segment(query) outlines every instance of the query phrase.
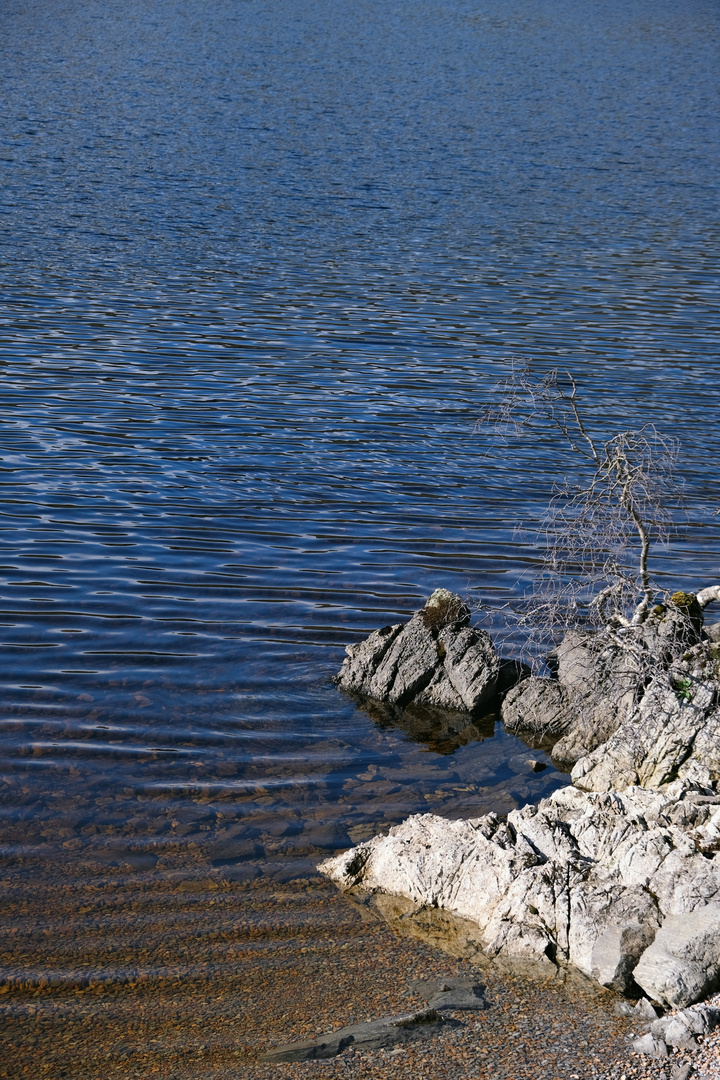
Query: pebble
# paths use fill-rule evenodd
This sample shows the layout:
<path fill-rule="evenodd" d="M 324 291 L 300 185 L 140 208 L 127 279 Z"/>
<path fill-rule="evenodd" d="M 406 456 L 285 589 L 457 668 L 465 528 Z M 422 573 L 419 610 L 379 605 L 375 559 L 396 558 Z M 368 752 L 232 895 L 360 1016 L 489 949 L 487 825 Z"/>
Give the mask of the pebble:
<path fill-rule="evenodd" d="M 4 869 L 3 923 L 9 930 L 0 943 L 0 1076 L 7 1080 L 137 1080 L 172 1076 L 174 1080 L 279 1080 L 320 1076 L 410 1080 L 566 1080 L 599 1076 L 600 1063 L 620 1058 L 632 1022 L 612 1016 L 613 996 L 588 984 L 536 983 L 475 969 L 471 961 L 446 955 L 423 941 L 400 937 L 367 908 L 341 896 L 329 882 L 306 872 L 303 878 L 274 884 L 265 877 L 238 881 L 222 868 L 213 868 L 198 848 L 194 856 L 165 855 L 154 872 L 64 860 L 62 877 L 51 883 L 43 860 Z M 436 1037 L 386 1051 L 344 1052 L 335 1059 L 301 1063 L 262 1063 L 259 1055 L 280 1043 L 306 1040 L 344 1026 L 428 1007 L 413 985 L 459 980 L 481 981 L 488 1007 L 482 1011 L 447 1010 L 456 1027 L 448 1025 Z"/>
<path fill-rule="evenodd" d="M 8 930 L 0 945 L 0 1080 L 166 1080 L 310 1080 L 316 1076 L 416 1080 L 681 1080 L 673 1070 L 691 1063 L 696 1080 L 720 1080 L 720 1032 L 712 1034 L 698 1051 L 674 1053 L 663 1063 L 629 1053 L 629 1035 L 639 1031 L 637 1021 L 612 1015 L 617 998 L 580 979 L 537 983 L 476 968 L 470 960 L 448 956 L 420 940 L 400 937 L 366 908 L 340 896 L 329 882 L 306 872 L 304 878 L 273 883 L 265 877 L 241 879 L 211 866 L 198 849 L 193 857 L 165 856 L 156 873 L 64 860 L 62 879 L 49 883 L 44 863 L 4 869 L 3 921 Z M 426 1000 L 412 988 L 456 979 L 482 982 L 487 1009 L 446 1011 L 455 1022 L 432 1039 L 387 1050 L 342 1052 L 336 1059 L 298 1063 L 262 1063 L 259 1055 L 279 1043 L 306 1040 L 341 1027 L 426 1007 Z"/>

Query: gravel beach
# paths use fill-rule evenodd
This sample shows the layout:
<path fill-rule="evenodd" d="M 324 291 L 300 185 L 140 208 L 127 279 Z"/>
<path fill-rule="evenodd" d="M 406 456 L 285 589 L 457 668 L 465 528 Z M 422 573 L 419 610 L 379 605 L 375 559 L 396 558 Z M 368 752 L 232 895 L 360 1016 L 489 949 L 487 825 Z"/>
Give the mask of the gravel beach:
<path fill-rule="evenodd" d="M 265 879 L 242 883 L 189 871 L 167 878 L 132 877 L 117 870 L 88 878 L 86 866 L 53 889 L 25 866 L 23 876 L 6 876 L 3 903 L 7 934 L 0 959 L 2 973 L 0 1078 L 7 1079 L 127 1080 L 143 1077 L 263 1080 L 323 1076 L 392 1077 L 401 1080 L 557 1080 L 670 1078 L 671 1067 L 627 1052 L 633 1022 L 613 1016 L 614 996 L 577 977 L 540 983 L 481 971 L 489 1007 L 480 1013 L 447 1012 L 454 1022 L 437 1037 L 383 1051 L 346 1052 L 330 1060 L 293 1064 L 263 1064 L 259 1054 L 284 1042 L 307 1039 L 352 1023 L 421 1009 L 425 1003 L 410 989 L 412 980 L 479 974 L 471 962 L 450 956 L 420 940 L 400 936 L 372 911 L 345 899 L 325 879 L 309 878 L 273 885 Z M 696 1053 L 673 1055 L 672 1066 L 690 1059 L 707 1079 L 718 1077 L 718 1036 Z"/>

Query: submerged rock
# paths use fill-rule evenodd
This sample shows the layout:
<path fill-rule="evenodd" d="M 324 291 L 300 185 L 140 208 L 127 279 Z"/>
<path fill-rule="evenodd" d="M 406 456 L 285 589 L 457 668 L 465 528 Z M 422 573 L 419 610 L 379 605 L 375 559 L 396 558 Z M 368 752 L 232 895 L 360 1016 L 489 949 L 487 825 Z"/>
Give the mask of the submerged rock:
<path fill-rule="evenodd" d="M 408 898 L 417 908 L 444 908 L 478 926 L 480 946 L 486 956 L 519 967 L 570 964 L 603 985 L 625 993 L 641 988 L 649 998 L 671 1007 L 690 1005 L 710 990 L 720 975 L 720 869 L 712 853 L 720 835 L 720 806 L 691 802 L 687 797 L 698 789 L 678 780 L 663 792 L 631 787 L 622 792 L 595 793 L 563 788 L 538 804 L 512 812 L 505 823 L 492 814 L 466 821 L 450 821 L 427 814 L 412 817 L 389 832 L 321 864 L 320 869 L 342 888 L 384 892 Z M 676 921 L 688 927 L 688 939 L 678 937 Z"/>
<path fill-rule="evenodd" d="M 293 1062 L 324 1059 L 335 1056 L 348 1048 L 377 1049 L 438 1034 L 444 1025 L 452 1022 L 444 1019 L 433 1009 L 414 1014 L 392 1017 L 348 1026 L 312 1040 L 282 1045 L 260 1056 L 260 1062 Z"/>
<path fill-rule="evenodd" d="M 488 1008 L 488 1003 L 484 995 L 485 986 L 474 979 L 458 977 L 451 977 L 442 979 L 426 980 L 416 980 L 411 986 L 419 996 L 426 999 L 431 1009 L 465 1010 L 483 1010 Z"/>
<path fill-rule="evenodd" d="M 415 613 L 408 623 L 388 626 L 372 633 L 366 640 L 346 647 L 347 656 L 336 679 L 339 686 L 353 694 L 402 706 L 412 703 L 458 712 L 474 712 L 495 695 L 501 666 L 490 637 L 485 631 L 469 627 L 470 612 L 459 596 L 440 588 L 432 594 L 424 608 Z"/>
<path fill-rule="evenodd" d="M 495 711 L 485 712 L 481 710 L 474 713 L 437 708 L 415 703 L 403 707 L 366 698 L 359 694 L 351 694 L 357 703 L 381 729 L 396 728 L 403 731 L 412 741 L 424 744 L 435 753 L 446 755 L 454 753 L 459 747 L 471 742 L 480 742 L 494 737 L 497 717 Z"/>

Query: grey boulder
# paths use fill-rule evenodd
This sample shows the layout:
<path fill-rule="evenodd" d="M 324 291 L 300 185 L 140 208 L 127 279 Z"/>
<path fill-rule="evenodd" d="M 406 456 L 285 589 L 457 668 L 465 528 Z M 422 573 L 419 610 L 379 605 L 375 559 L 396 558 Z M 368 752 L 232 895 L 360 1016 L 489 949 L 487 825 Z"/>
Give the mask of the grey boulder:
<path fill-rule="evenodd" d="M 408 623 L 388 626 L 376 631 L 363 641 L 346 647 L 346 660 L 335 680 L 341 688 L 353 694 L 403 707 L 411 703 L 460 712 L 473 712 L 495 695 L 501 665 L 489 636 L 485 631 L 469 627 L 469 610 L 459 597 L 447 590 L 439 589 L 432 594 L 424 608 L 415 613 Z"/>
<path fill-rule="evenodd" d="M 528 742 L 540 745 L 545 741 L 555 741 L 567 732 L 572 722 L 572 709 L 567 691 L 553 678 L 532 676 L 512 688 L 504 699 L 502 707 L 502 718 L 505 729 L 524 738 Z"/>
<path fill-rule="evenodd" d="M 668 1049 L 666 1043 L 661 1039 L 651 1033 L 647 1033 L 637 1039 L 632 1044 L 633 1050 L 638 1053 L 646 1054 L 655 1058 L 663 1059 L 668 1057 Z"/>

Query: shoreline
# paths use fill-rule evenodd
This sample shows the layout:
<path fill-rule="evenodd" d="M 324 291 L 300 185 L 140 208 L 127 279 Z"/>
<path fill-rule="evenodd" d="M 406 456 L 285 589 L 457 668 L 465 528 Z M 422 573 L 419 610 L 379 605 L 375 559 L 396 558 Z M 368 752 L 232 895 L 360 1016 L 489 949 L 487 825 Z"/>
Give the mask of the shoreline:
<path fill-rule="evenodd" d="M 626 998 L 646 996 L 652 1022 L 643 1027 L 632 1049 L 662 1060 L 697 1043 L 720 1025 L 720 1010 L 688 1009 L 712 995 L 720 982 L 720 770 L 719 647 L 717 625 L 703 630 L 703 608 L 719 597 L 714 585 L 698 594 L 674 593 L 667 604 L 654 607 L 643 624 L 627 623 L 621 635 L 569 631 L 555 650 L 558 671 L 553 679 L 516 671 L 516 683 L 505 691 L 501 717 L 517 733 L 554 733 L 553 757 L 572 762 L 571 785 L 502 818 L 494 814 L 454 821 L 428 813 L 408 817 L 403 823 L 318 864 L 342 891 L 378 896 L 396 920 L 460 919 L 468 952 L 488 962 L 540 974 L 571 969 Z M 344 690 L 394 702 L 475 711 L 490 694 L 502 694 L 500 663 L 489 635 L 469 626 L 470 610 L 457 595 L 438 588 L 408 623 L 384 627 L 350 647 L 336 681 Z M 657 659 L 643 684 L 629 658 L 631 646 Z"/>
<path fill-rule="evenodd" d="M 12 1062 L 12 1080 L 145 1080 L 154 1074 L 178 1080 L 264 1080 L 315 1076 L 447 1080 L 481 1077 L 485 1080 L 570 1080 L 573 1074 L 596 1076 L 603 1060 L 621 1055 L 629 1022 L 612 1016 L 612 996 L 583 983 L 541 985 L 522 979 L 481 972 L 491 1007 L 477 1015 L 457 1014 L 463 1026 L 393 1056 L 344 1054 L 324 1062 L 276 1065 L 260 1064 L 258 1056 L 278 1044 L 312 1037 L 348 1024 L 414 1010 L 423 1005 L 409 985 L 415 979 L 468 975 L 476 970 L 470 961 L 449 956 L 426 942 L 401 937 L 376 914 L 344 900 L 331 883 L 322 877 L 278 886 L 258 881 L 209 890 L 202 866 L 177 889 L 169 881 L 145 881 L 137 891 L 118 869 L 88 889 L 83 882 L 55 889 L 19 885 L 27 869 L 5 877 L 9 885 L 5 911 L 9 925 L 20 927 L 13 946 L 28 972 L 51 973 L 80 960 L 95 973 L 93 983 L 80 989 L 67 986 L 18 985 L 0 997 L 2 1061 Z M 117 982 L 118 955 L 108 948 L 107 926 L 117 947 L 135 954 L 136 971 L 131 983 Z M 38 935 L 34 928 L 47 910 L 56 912 L 52 935 Z M 67 933 L 81 922 L 86 928 L 81 936 Z M 538 1048 L 549 1064 L 537 1069 Z"/>

